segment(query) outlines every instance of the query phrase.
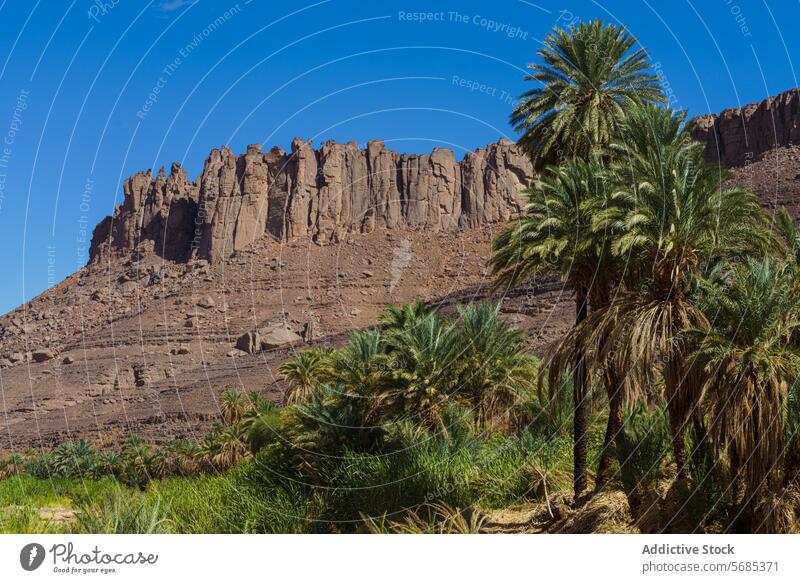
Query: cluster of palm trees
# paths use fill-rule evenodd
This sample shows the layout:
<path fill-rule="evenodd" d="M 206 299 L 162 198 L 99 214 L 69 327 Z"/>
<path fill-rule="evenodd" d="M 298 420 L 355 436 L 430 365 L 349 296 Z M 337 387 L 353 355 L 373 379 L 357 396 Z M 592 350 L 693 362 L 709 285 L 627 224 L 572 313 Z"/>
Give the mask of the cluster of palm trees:
<path fill-rule="evenodd" d="M 574 383 L 574 497 L 579 498 L 588 488 L 586 452 L 588 387 L 603 386 L 608 399 L 609 419 L 597 477 L 598 486 L 609 480 L 610 452 L 620 434 L 624 406 L 661 398 L 668 410 L 677 478 L 684 479 L 687 471 L 686 432 L 691 426 L 725 463 L 746 507 L 781 482 L 780 460 L 786 444 L 783 417 L 789 388 L 800 373 L 797 326 L 800 318 L 800 272 L 797 268 L 798 229 L 785 213 L 777 230 L 752 191 L 726 186 L 729 173 L 704 161 L 704 146 L 692 140 L 683 114 L 664 107 L 657 77 L 650 73 L 644 50 L 634 50 L 635 40 L 619 27 L 597 21 L 550 33 L 539 53 L 543 63 L 531 65 L 540 87 L 524 95 L 511 120 L 524 135 L 521 141 L 542 175 L 527 193 L 526 212 L 495 239 L 491 262 L 499 287 L 509 287 L 539 273 L 557 271 L 573 285 L 576 307 L 575 327 L 546 357 L 550 390 L 557 390 L 567 372 Z"/>
<path fill-rule="evenodd" d="M 381 328 L 352 334 L 348 344 L 339 350 L 321 348 L 302 351 L 281 366 L 281 374 L 289 383 L 287 402 L 307 405 L 316 399 L 344 401 L 358 412 L 365 425 L 378 426 L 390 420 L 405 419 L 430 429 L 447 431 L 444 412 L 454 404 L 473 410 L 481 423 L 494 426 L 508 422 L 516 404 L 526 397 L 535 386 L 538 369 L 538 360 L 524 350 L 524 332 L 501 319 L 498 305 L 481 303 L 457 307 L 457 318 L 448 318 L 421 300 L 404 306 L 390 306 L 381 319 Z"/>
<path fill-rule="evenodd" d="M 44 479 L 59 478 L 98 479 L 104 476 L 112 476 L 129 485 L 142 487 L 151 480 L 173 475 L 185 476 L 200 473 L 218 473 L 231 468 L 251 457 L 256 449 L 253 442 L 253 436 L 257 428 L 263 425 L 275 405 L 256 392 L 245 396 L 236 391 L 226 391 L 220 397 L 221 422 L 214 423 L 210 432 L 198 441 L 187 439 L 170 440 L 157 446 L 147 443 L 139 435 L 128 438 L 120 451 L 96 449 L 85 439 L 63 443 L 51 450 L 41 451 L 30 449 L 10 455 L 0 462 L 0 478 L 23 474 L 29 474 Z"/>

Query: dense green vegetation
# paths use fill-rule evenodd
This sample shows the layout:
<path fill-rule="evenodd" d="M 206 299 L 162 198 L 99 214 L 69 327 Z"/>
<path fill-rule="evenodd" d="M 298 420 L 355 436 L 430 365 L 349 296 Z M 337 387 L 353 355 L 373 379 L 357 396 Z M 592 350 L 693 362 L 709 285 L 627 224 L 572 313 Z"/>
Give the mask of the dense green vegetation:
<path fill-rule="evenodd" d="M 609 492 L 622 492 L 630 507 L 629 522 L 641 531 L 696 531 L 795 532 L 800 523 L 800 231 L 785 211 L 773 222 L 750 190 L 726 186 L 727 173 L 704 162 L 703 147 L 691 140 L 684 114 L 666 108 L 645 56 L 623 29 L 594 22 L 549 35 L 530 79 L 542 85 L 525 95 L 511 117 L 540 176 L 526 195 L 526 211 L 496 238 L 490 263 L 501 291 L 544 273 L 558 272 L 575 290 L 576 325 L 539 361 L 526 349 L 524 332 L 505 323 L 495 303 L 467 305 L 448 316 L 422 302 L 389 308 L 375 329 L 354 333 L 344 348 L 302 350 L 280 368 L 290 386 L 284 407 L 231 391 L 222 395 L 221 420 L 201 442 L 177 441 L 154 446 L 133 437 L 119 452 L 97 451 L 84 441 L 65 443 L 50 451 L 15 453 L 0 464 L 0 531 L 61 530 L 95 532 L 475 532 L 487 523 L 486 511 L 524 504 L 544 507 L 553 526 L 564 518 L 566 505 L 580 510 Z M 75 508 L 71 520 L 49 521 L 40 508 Z"/>
<path fill-rule="evenodd" d="M 752 530 L 775 527 L 775 514 L 796 525 L 798 508 L 792 502 L 794 468 L 787 463 L 795 435 L 787 435 L 787 408 L 792 404 L 789 388 L 798 380 L 799 273 L 797 269 L 797 227 L 784 211 L 775 225 L 750 190 L 726 185 L 729 173 L 704 161 L 704 145 L 692 141 L 683 113 L 659 106 L 641 53 L 629 53 L 634 41 L 616 27 L 594 22 L 551 34 L 540 53 L 545 65 L 533 65 L 542 87 L 531 92 L 511 117 L 525 132 L 524 144 L 533 158 L 552 163 L 552 144 L 570 145 L 555 165 L 545 166 L 539 185 L 527 192 L 526 213 L 496 239 L 491 263 L 501 286 L 510 286 L 540 272 L 556 270 L 572 282 L 576 300 L 576 322 L 572 331 L 550 351 L 545 361 L 551 390 L 557 389 L 565 372 L 574 375 L 574 496 L 579 501 L 587 486 L 585 405 L 589 380 L 594 376 L 605 385 L 609 416 L 597 483 L 607 480 L 611 449 L 625 450 L 622 408 L 642 404 L 666 409 L 677 483 L 702 488 L 717 480 L 724 486 L 716 507 L 729 508 L 736 528 Z M 689 479 L 700 458 L 711 466 L 701 485 Z"/>
<path fill-rule="evenodd" d="M 501 320 L 497 306 L 481 304 L 461 308 L 453 320 L 420 303 L 387 311 L 383 328 L 354 334 L 346 346 L 336 351 L 301 352 L 282 368 L 291 383 L 291 404 L 281 408 L 259 398 L 227 391 L 220 402 L 223 421 L 198 443 L 182 441 L 150 446 L 133 437 L 120 453 L 98 452 L 84 441 L 65 443 L 46 453 L 27 452 L 10 456 L 1 464 L 0 503 L 16 510 L 0 519 L 4 530 L 31 529 L 32 511 L 38 508 L 63 507 L 78 509 L 76 521 L 57 525 L 39 521 L 38 527 L 110 532 L 288 532 L 355 531 L 382 523 L 434 500 L 460 509 L 469 506 L 504 507 L 542 496 L 532 485 L 534 475 L 548 475 L 551 489 L 568 485 L 571 443 L 564 431 L 568 423 L 548 411 L 548 404 L 536 390 L 537 362 L 523 347 L 524 334 Z M 569 410 L 563 402 L 553 410 Z"/>

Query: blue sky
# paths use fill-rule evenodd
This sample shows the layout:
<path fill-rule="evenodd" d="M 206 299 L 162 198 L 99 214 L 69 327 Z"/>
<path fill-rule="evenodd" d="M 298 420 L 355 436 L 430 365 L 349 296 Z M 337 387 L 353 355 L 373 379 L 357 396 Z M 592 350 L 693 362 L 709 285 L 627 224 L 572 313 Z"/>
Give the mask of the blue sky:
<path fill-rule="evenodd" d="M 634 0 L 595 1 L 545 0 L 351 2 L 342 0 L 300 2 L 188 0 L 0 0 L 0 235 L 4 281 L 0 293 L 0 313 L 16 307 L 78 269 L 87 260 L 82 235 L 121 202 L 121 180 L 136 171 L 181 161 L 195 178 L 211 148 L 227 143 L 239 153 L 250 143 L 287 146 L 294 136 L 337 141 L 383 139 L 397 151 L 426 151 L 439 144 L 452 148 L 458 155 L 513 133 L 506 120 L 517 96 L 525 90 L 524 69 L 552 25 L 597 17 L 624 24 L 637 36 L 664 77 L 673 105 L 694 115 L 754 101 L 799 85 L 792 56 L 800 54 L 796 28 L 800 6 L 795 0 Z"/>

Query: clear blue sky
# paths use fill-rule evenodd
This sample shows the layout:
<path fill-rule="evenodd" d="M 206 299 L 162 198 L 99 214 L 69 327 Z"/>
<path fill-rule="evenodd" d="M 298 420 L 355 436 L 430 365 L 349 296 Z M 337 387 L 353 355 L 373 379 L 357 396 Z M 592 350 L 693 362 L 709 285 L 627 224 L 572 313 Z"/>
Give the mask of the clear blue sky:
<path fill-rule="evenodd" d="M 650 52 L 669 85 L 674 107 L 686 108 L 693 115 L 751 102 L 799 85 L 792 57 L 800 54 L 797 27 L 800 5 L 796 0 L 616 0 L 604 1 L 543 0 L 354 2 L 339 0 L 301 2 L 186 0 L 0 0 L 0 237 L 3 272 L 0 313 L 12 309 L 78 269 L 86 261 L 85 246 L 79 241 L 84 220 L 89 231 L 121 201 L 121 179 L 136 171 L 181 161 L 195 178 L 211 148 L 227 143 L 239 153 L 251 142 L 287 147 L 293 136 L 336 141 L 383 139 L 397 151 L 425 151 L 444 144 L 458 154 L 513 134 L 507 122 L 515 97 L 525 90 L 524 65 L 534 60 L 540 41 L 554 24 L 597 17 L 625 24 Z"/>

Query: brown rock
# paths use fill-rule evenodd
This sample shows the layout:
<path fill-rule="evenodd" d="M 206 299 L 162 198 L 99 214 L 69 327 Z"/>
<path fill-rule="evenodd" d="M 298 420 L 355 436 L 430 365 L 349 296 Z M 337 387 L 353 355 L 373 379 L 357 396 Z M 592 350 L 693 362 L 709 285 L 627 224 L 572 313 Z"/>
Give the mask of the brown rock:
<path fill-rule="evenodd" d="M 216 304 L 214 299 L 210 296 L 206 296 L 196 303 L 199 307 L 207 309 L 213 308 Z"/>
<path fill-rule="evenodd" d="M 261 345 L 264 349 L 269 349 L 301 342 L 303 340 L 301 336 L 291 331 L 284 328 L 276 328 L 268 333 L 262 340 Z"/>
<path fill-rule="evenodd" d="M 37 363 L 44 362 L 52 359 L 56 356 L 53 351 L 49 349 L 40 349 L 32 352 L 32 360 Z"/>
<path fill-rule="evenodd" d="M 235 348 L 246 353 L 253 353 L 261 350 L 262 344 L 262 340 L 260 334 L 257 332 L 247 332 L 238 338 Z"/>
<path fill-rule="evenodd" d="M 68 355 L 63 358 L 62 363 L 66 365 L 73 364 L 75 361 L 73 357 Z"/>

